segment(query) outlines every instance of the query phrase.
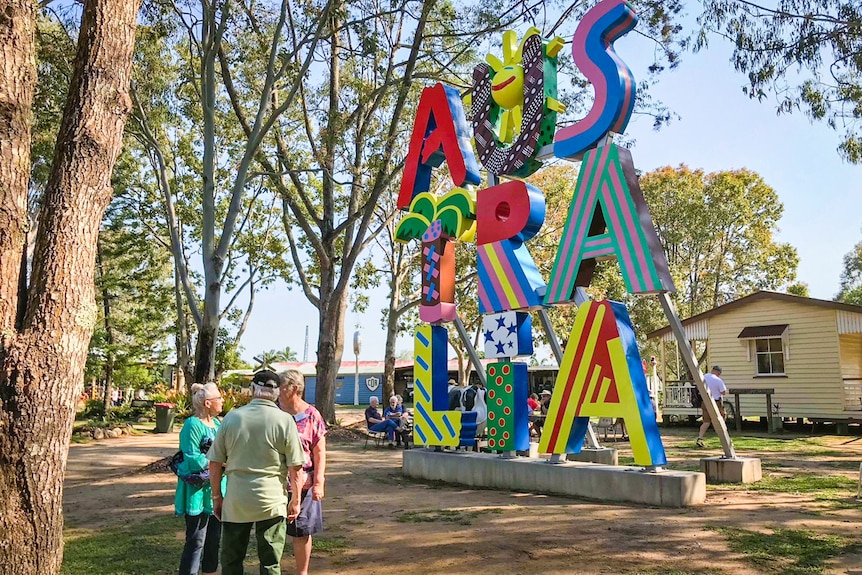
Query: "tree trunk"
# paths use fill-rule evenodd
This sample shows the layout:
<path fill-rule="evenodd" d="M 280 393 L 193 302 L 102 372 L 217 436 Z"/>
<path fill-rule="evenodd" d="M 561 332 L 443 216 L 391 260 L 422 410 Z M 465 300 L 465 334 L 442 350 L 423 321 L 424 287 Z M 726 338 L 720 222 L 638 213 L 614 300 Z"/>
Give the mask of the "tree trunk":
<path fill-rule="evenodd" d="M 31 0 L 4 1 L 4 9 L 0 27 L 0 335 L 16 328 L 19 304 L 19 281 L 22 258 L 25 252 L 26 232 L 29 226 L 27 210 L 28 186 L 30 175 L 30 156 L 32 109 L 36 77 L 35 56 L 35 3 Z"/>
<path fill-rule="evenodd" d="M 194 374 L 191 363 L 189 323 L 186 313 L 183 289 L 179 266 L 175 261 L 174 269 L 175 283 L 175 300 L 177 319 L 177 323 L 175 339 L 177 362 L 176 366 L 177 392 L 185 388 L 187 395 L 191 396 L 191 386 L 194 382 Z"/>
<path fill-rule="evenodd" d="M 103 212 L 111 197 L 110 175 L 122 145 L 123 124 L 130 107 L 128 91 L 138 0 L 92 0 L 84 3 L 76 58 L 52 168 L 41 210 L 26 316 L 19 332 L 11 331 L 6 291 L 18 289 L 19 247 L 5 239 L 0 257 L 5 266 L 8 254 L 14 252 L 14 271 L 3 266 L 0 278 L 0 324 L 4 328 L 0 360 L 0 563 L 4 575 L 58 575 L 62 561 L 62 504 L 63 480 L 77 397 L 81 389 L 88 344 L 97 317 L 93 278 L 97 237 Z M 31 32 L 35 25 L 34 2 L 6 3 L 0 34 L 3 74 L 0 78 L 0 99 L 29 90 L 6 90 L 32 80 L 33 53 Z M 10 194 L 8 166 L 3 166 L 2 194 Z M 20 73 L 9 59 L 17 53 L 8 46 L 21 50 Z M 11 145 L 19 151 L 29 144 L 29 138 Z M 29 168 L 27 153 L 14 159 Z M 8 102 L 2 102 L 0 114 L 9 114 Z M 13 205 L 21 199 L 12 195 Z M 4 196 L 2 209 L 8 209 Z M 8 150 L 4 136 L 3 151 Z"/>
<path fill-rule="evenodd" d="M 315 397 L 315 405 L 327 423 L 335 423 L 334 394 L 334 386 L 342 359 L 344 347 L 344 324 L 347 307 L 347 293 L 334 290 L 325 292 L 321 288 L 320 295 L 320 309 L 317 374 Z"/>
<path fill-rule="evenodd" d="M 216 341 L 219 320 L 217 313 L 214 321 L 210 318 L 210 314 L 207 313 L 207 304 L 210 302 L 205 302 L 202 326 L 199 330 L 195 356 L 194 382 L 202 383 L 214 381 L 215 377 L 215 363 Z"/>

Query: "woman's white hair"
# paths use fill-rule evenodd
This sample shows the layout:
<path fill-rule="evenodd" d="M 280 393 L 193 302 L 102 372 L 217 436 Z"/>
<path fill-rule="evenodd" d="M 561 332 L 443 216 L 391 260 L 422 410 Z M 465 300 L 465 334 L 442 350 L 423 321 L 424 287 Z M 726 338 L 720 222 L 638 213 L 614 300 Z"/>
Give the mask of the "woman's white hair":
<path fill-rule="evenodd" d="M 284 385 L 294 389 L 301 394 L 305 386 L 305 380 L 303 374 L 298 370 L 294 369 L 290 369 L 281 373 L 284 379 Z"/>
<path fill-rule="evenodd" d="M 220 393 L 218 388 L 215 383 L 209 382 L 204 384 L 198 383 L 191 384 L 191 392 L 192 406 L 194 411 L 197 416 L 205 416 L 205 402 L 207 397 L 215 397 Z"/>

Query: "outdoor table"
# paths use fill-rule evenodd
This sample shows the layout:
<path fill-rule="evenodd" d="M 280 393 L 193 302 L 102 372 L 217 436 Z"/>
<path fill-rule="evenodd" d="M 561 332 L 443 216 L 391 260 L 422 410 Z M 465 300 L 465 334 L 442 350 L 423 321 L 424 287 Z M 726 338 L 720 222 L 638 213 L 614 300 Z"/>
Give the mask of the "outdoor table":
<path fill-rule="evenodd" d="M 735 418 L 736 426 L 736 431 L 742 431 L 742 419 L 740 411 L 740 400 L 739 396 L 743 394 L 750 395 L 764 394 L 766 398 L 767 416 L 768 432 L 773 433 L 772 395 L 774 394 L 774 388 L 735 388 L 733 389 L 728 389 L 728 393 L 734 395 Z"/>

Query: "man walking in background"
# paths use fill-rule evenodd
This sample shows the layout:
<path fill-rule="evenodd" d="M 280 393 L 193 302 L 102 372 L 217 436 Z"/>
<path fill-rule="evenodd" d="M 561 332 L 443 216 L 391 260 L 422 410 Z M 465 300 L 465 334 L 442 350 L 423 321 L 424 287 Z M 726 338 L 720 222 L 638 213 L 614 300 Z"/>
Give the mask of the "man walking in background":
<path fill-rule="evenodd" d="M 704 378 L 706 386 L 706 390 L 715 401 L 719 412 L 722 418 L 726 418 L 725 409 L 723 403 L 723 396 L 727 394 L 727 389 L 723 380 L 719 377 L 722 371 L 720 366 L 715 365 L 710 373 L 705 374 Z M 704 447 L 703 438 L 712 421 L 708 411 L 705 407 L 702 411 L 703 420 L 696 443 L 698 447 Z"/>
<path fill-rule="evenodd" d="M 243 565 L 252 526 L 256 533 L 261 575 L 279 575 L 286 530 L 285 517 L 293 522 L 300 513 L 301 491 L 304 481 L 302 474 L 305 456 L 294 418 L 279 409 L 275 402 L 283 395 L 286 401 L 289 390 L 284 379 L 272 371 L 264 370 L 255 374 L 251 386 L 254 399 L 246 406 L 233 410 L 226 415 L 208 455 L 214 515 L 222 521 L 222 575 L 244 575 Z M 227 473 L 230 488 L 225 499 L 221 490 L 222 474 Z M 284 489 L 289 474 L 292 497 L 289 504 Z"/>

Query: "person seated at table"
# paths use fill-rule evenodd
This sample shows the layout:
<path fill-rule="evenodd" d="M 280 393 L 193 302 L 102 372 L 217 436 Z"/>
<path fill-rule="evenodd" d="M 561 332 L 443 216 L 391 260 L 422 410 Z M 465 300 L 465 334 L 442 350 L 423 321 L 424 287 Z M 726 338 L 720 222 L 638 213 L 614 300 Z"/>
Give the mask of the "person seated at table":
<path fill-rule="evenodd" d="M 365 418 L 368 429 L 372 432 L 386 432 L 389 442 L 388 447 L 394 447 L 396 432 L 399 427 L 399 420 L 388 418 L 381 415 L 379 411 L 379 399 L 375 396 L 370 397 L 370 405 L 365 411 Z"/>
<path fill-rule="evenodd" d="M 384 419 L 397 421 L 398 427 L 395 434 L 397 447 L 401 447 L 403 441 L 404 448 L 408 449 L 408 443 L 406 431 L 407 425 L 407 416 L 403 408 L 396 395 L 390 398 L 388 407 L 384 410 L 383 415 Z"/>
<path fill-rule="evenodd" d="M 537 393 L 532 393 L 527 400 L 528 407 L 531 413 L 535 412 L 540 409 L 539 397 Z"/>
<path fill-rule="evenodd" d="M 541 401 L 538 412 L 534 412 L 534 415 L 540 415 L 545 416 L 547 415 L 550 402 L 552 396 L 552 392 L 546 389 L 541 391 Z M 539 437 L 541 434 L 544 422 L 544 418 L 538 418 L 533 423 L 533 429 Z"/>

